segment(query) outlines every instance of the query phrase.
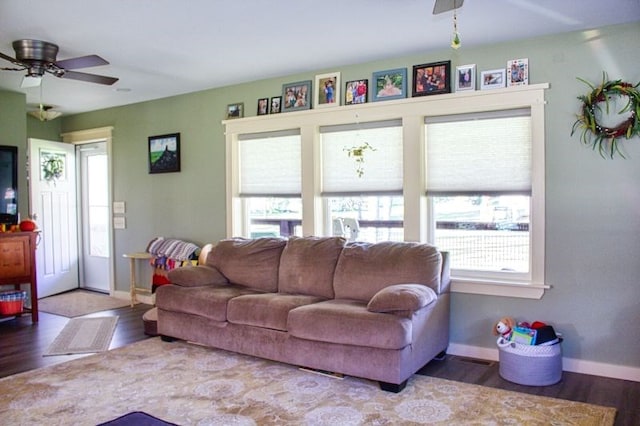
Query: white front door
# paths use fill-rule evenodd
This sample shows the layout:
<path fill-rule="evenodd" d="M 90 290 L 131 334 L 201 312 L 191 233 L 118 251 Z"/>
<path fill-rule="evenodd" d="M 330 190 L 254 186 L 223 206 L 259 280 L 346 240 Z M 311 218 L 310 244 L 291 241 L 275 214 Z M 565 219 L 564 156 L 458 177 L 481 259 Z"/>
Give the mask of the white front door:
<path fill-rule="evenodd" d="M 36 252 L 36 262 L 38 293 L 39 298 L 78 288 L 78 256 L 75 146 L 71 144 L 29 138 L 29 186 L 30 214 L 35 220 L 40 231 L 40 239 Z"/>

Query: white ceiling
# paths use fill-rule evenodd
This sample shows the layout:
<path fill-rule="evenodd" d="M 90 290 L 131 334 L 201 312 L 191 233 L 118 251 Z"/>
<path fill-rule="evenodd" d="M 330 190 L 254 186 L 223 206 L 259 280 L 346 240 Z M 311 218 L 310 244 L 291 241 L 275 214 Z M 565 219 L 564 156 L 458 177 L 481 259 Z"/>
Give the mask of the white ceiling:
<path fill-rule="evenodd" d="M 315 71 L 399 56 L 448 48 L 452 29 L 452 12 L 432 16 L 434 0 L 175 0 L 0 0 L 0 52 L 13 57 L 12 40 L 31 38 L 59 44 L 58 60 L 96 53 L 109 61 L 110 65 L 78 70 L 121 78 L 113 87 L 57 78 L 47 73 L 43 81 L 43 101 L 68 114 L 94 110 L 261 79 Z M 463 49 L 473 46 L 541 35 L 566 32 L 640 20 L 640 0 L 467 0 L 457 14 Z M 0 89 L 27 93 L 27 104 L 39 104 L 40 88 L 20 89 L 23 72 L 0 71 Z M 0 67 L 11 67 L 11 63 L 0 59 Z"/>

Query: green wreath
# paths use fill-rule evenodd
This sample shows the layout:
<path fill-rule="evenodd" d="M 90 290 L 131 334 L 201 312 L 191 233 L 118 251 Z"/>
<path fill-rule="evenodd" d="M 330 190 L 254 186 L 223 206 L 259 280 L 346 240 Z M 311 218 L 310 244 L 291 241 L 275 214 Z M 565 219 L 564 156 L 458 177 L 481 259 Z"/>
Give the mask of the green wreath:
<path fill-rule="evenodd" d="M 49 157 L 42 163 L 44 178 L 47 182 L 54 182 L 62 176 L 64 171 L 64 163 L 62 159 L 58 156 L 53 155 Z"/>
<path fill-rule="evenodd" d="M 619 80 L 611 81 L 606 81 L 606 75 L 604 72 L 602 83 L 597 87 L 585 80 L 579 78 L 577 79 L 588 85 L 592 90 L 589 94 L 577 97 L 583 103 L 580 114 L 573 126 L 571 136 L 580 128 L 582 132 L 581 141 L 586 145 L 592 145 L 593 149 L 597 148 L 602 157 L 606 152 L 612 159 L 615 153 L 625 158 L 618 148 L 618 139 L 623 137 L 630 140 L 634 135 L 640 135 L 640 92 L 638 91 L 639 83 L 634 86 L 630 83 Z M 606 127 L 597 122 L 596 113 L 602 111 L 601 103 L 605 104 L 605 111 L 609 114 L 609 99 L 613 96 L 626 96 L 628 100 L 627 104 L 617 114 L 622 114 L 630 112 L 630 116 L 625 120 L 614 127 Z"/>

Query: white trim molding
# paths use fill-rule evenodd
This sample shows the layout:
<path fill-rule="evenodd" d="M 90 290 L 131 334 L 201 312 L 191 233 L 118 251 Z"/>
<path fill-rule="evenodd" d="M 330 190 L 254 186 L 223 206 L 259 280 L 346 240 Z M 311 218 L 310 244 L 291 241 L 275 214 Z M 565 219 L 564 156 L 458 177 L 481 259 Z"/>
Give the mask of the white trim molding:
<path fill-rule="evenodd" d="M 640 367 L 624 366 L 563 357 L 562 360 L 563 371 L 578 373 L 631 381 L 640 382 Z M 454 343 L 450 343 L 447 352 L 449 354 L 464 357 L 493 361 L 499 361 L 499 352 L 497 348 L 489 348 L 460 344 Z"/>

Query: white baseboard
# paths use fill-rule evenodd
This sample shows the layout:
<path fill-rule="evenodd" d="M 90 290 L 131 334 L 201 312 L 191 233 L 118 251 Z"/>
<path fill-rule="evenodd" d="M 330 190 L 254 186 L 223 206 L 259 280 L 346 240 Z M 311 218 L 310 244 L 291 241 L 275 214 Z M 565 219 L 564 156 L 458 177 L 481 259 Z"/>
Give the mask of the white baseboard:
<path fill-rule="evenodd" d="M 563 357 L 562 362 L 563 370 L 566 371 L 612 378 L 640 382 L 640 368 L 636 367 L 622 366 L 577 359 Z M 472 358 L 494 361 L 499 361 L 499 352 L 497 348 L 487 348 L 454 343 L 450 343 L 447 352 L 448 354 Z"/>

